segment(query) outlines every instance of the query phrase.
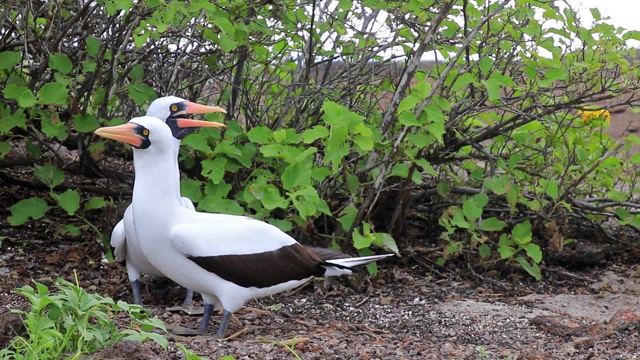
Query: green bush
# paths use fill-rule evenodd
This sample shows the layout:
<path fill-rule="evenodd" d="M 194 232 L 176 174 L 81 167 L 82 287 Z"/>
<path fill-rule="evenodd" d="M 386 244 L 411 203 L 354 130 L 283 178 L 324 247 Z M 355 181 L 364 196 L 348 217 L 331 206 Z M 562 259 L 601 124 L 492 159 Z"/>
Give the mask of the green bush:
<path fill-rule="evenodd" d="M 30 286 L 25 286 L 15 291 L 30 300 L 31 306 L 30 311 L 12 310 L 22 316 L 27 335 L 16 337 L 7 349 L 0 350 L 0 359 L 76 359 L 84 355 L 95 352 L 124 339 L 143 342 L 151 339 L 166 349 L 167 341 L 164 336 L 152 331 L 157 330 L 167 333 L 163 322 L 150 317 L 150 312 L 138 305 L 131 305 L 121 301 L 116 302 L 110 298 L 88 293 L 77 285 L 62 279 L 58 279 L 56 283 L 57 293 L 50 293 L 47 286 L 34 281 L 35 289 Z M 123 318 L 121 314 L 126 314 L 128 318 Z"/>
<path fill-rule="evenodd" d="M 610 218 L 621 225 L 637 227 L 637 155 L 622 161 L 623 149 L 601 131 L 607 120 L 599 112 L 583 123 L 579 111 L 600 111 L 600 107 L 634 105 L 639 80 L 635 49 L 629 49 L 625 41 L 640 38 L 640 33 L 612 26 L 596 9 L 592 9 L 593 23 L 585 24 L 565 2 L 457 0 L 439 1 L 323 1 L 300 7 L 298 2 L 194 1 L 107 1 L 88 4 L 52 4 L 48 9 L 2 5 L 5 23 L 14 24 L 0 44 L 0 79 L 5 85 L 1 96 L 0 157 L 6 156 L 17 143 L 24 144 L 28 161 L 51 192 L 14 205 L 10 222 L 15 225 L 44 216 L 50 207 L 57 206 L 72 214 L 109 205 L 109 201 L 88 193 L 60 188 L 61 171 L 78 172 L 92 176 L 119 177 L 118 171 L 96 160 L 106 156 L 124 156 L 122 151 L 91 135 L 96 126 L 125 122 L 156 96 L 170 94 L 226 105 L 228 128 L 222 133 L 203 131 L 186 137 L 180 158 L 186 173 L 181 190 L 206 211 L 246 214 L 271 222 L 304 241 L 311 237 L 326 244 L 368 253 L 373 246 L 391 250 L 424 243 L 445 248 L 441 263 L 469 251 L 482 262 L 513 261 L 537 279 L 546 236 L 542 230 L 550 221 L 571 222 L 603 232 Z M 407 235 L 410 227 L 437 229 L 415 239 Z M 63 156 L 53 142 L 78 153 L 73 159 Z M 571 242 L 570 233 L 563 230 L 562 239 Z M 422 61 L 428 55 L 436 61 Z"/>

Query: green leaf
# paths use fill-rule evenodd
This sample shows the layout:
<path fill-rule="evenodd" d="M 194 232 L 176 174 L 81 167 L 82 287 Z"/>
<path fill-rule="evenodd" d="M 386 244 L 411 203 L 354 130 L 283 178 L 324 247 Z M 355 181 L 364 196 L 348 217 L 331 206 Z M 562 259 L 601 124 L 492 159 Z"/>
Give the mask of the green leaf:
<path fill-rule="evenodd" d="M 555 200 L 558 199 L 559 195 L 559 190 L 557 181 L 554 179 L 540 179 L 541 184 L 544 189 L 545 189 L 545 193 L 550 197 Z"/>
<path fill-rule="evenodd" d="M 202 170 L 201 174 L 206 177 L 212 182 L 216 184 L 220 183 L 223 179 L 225 174 L 225 166 L 227 162 L 227 159 L 223 157 L 216 157 L 212 160 L 208 159 L 201 162 Z"/>
<path fill-rule="evenodd" d="M 34 159 L 38 158 L 40 156 L 41 152 L 40 147 L 35 144 L 29 139 L 27 138 L 25 142 L 25 147 L 28 154 Z"/>
<path fill-rule="evenodd" d="M 360 134 L 358 134 L 353 137 L 354 144 L 364 151 L 370 151 L 373 149 L 374 145 L 373 139 L 370 137 L 365 136 Z"/>
<path fill-rule="evenodd" d="M 398 119 L 401 124 L 405 126 L 418 126 L 423 125 L 424 122 L 418 119 L 413 112 L 407 111 L 405 111 L 398 116 Z"/>
<path fill-rule="evenodd" d="M 65 75 L 71 72 L 73 65 L 70 59 L 65 55 L 60 53 L 50 54 L 49 61 L 49 66 L 54 69 Z"/>
<path fill-rule="evenodd" d="M 238 203 L 232 200 L 226 199 L 222 199 L 210 196 L 205 196 L 198 204 L 198 209 L 208 212 L 229 214 L 236 215 L 244 215 L 245 211 Z"/>
<path fill-rule="evenodd" d="M 106 204 L 106 200 L 102 197 L 93 197 L 85 204 L 84 209 L 86 210 L 90 210 L 99 209 L 103 208 Z"/>
<path fill-rule="evenodd" d="M 513 247 L 509 246 L 505 246 L 503 247 L 499 247 L 498 250 L 502 260 L 511 258 L 515 255 L 516 251 Z"/>
<path fill-rule="evenodd" d="M 85 113 L 73 115 L 73 121 L 75 130 L 79 132 L 85 133 L 94 131 L 100 126 L 97 118 L 91 114 Z"/>
<path fill-rule="evenodd" d="M 330 132 L 329 137 L 327 143 L 327 151 L 330 152 L 335 149 L 341 148 L 347 142 L 348 136 L 348 129 L 344 124 L 340 123 L 330 126 Z"/>
<path fill-rule="evenodd" d="M 311 184 L 311 177 L 312 173 L 311 169 L 312 163 L 311 161 L 300 161 L 288 166 L 283 173 L 281 177 L 282 183 L 283 188 L 288 191 L 293 191 L 299 188 L 305 187 Z"/>
<path fill-rule="evenodd" d="M 460 228 L 467 229 L 468 229 L 472 227 L 472 225 L 467 219 L 459 208 L 455 207 L 454 206 L 454 210 L 453 215 L 451 219 L 451 224 Z"/>
<path fill-rule="evenodd" d="M 322 109 L 324 113 L 323 115 L 323 119 L 325 123 L 332 125 L 339 123 L 344 117 L 343 112 L 344 107 L 339 105 L 334 102 L 327 100 L 325 100 L 322 105 Z"/>
<path fill-rule="evenodd" d="M 508 225 L 506 223 L 500 220 L 495 217 L 489 217 L 491 218 L 484 219 L 481 225 L 480 226 L 479 230 L 484 231 L 499 231 Z"/>
<path fill-rule="evenodd" d="M 507 259 L 511 258 L 515 255 L 517 251 L 513 246 L 513 241 L 506 235 L 508 234 L 501 234 L 498 246 L 498 251 L 501 256 L 501 259 Z"/>
<path fill-rule="evenodd" d="M 206 137 L 199 133 L 191 133 L 182 140 L 182 144 L 187 146 L 195 150 L 200 151 L 204 153 L 209 153 L 211 150 Z"/>
<path fill-rule="evenodd" d="M 358 209 L 352 205 L 348 205 L 340 214 L 340 216 L 337 220 L 341 225 L 342 229 L 345 231 L 349 231 L 353 225 L 354 222 L 358 212 Z"/>
<path fill-rule="evenodd" d="M 430 165 L 429 161 L 423 158 L 419 158 L 421 159 L 415 159 L 414 162 L 417 165 L 425 172 L 430 175 L 437 177 L 438 174 L 431 164 Z"/>
<path fill-rule="evenodd" d="M 247 134 L 248 139 L 252 142 L 260 144 L 265 144 L 269 143 L 272 137 L 273 131 L 265 126 L 258 126 L 251 129 Z"/>
<path fill-rule="evenodd" d="M 356 249 L 368 249 L 371 245 L 374 239 L 372 235 L 370 234 L 361 235 L 358 229 L 354 229 L 354 230 L 352 234 L 353 244 Z"/>
<path fill-rule="evenodd" d="M 29 218 L 37 220 L 43 217 L 49 208 L 49 207 L 44 199 L 33 197 L 32 198 L 24 199 L 10 207 L 11 215 L 6 220 L 13 226 L 23 225 Z"/>
<path fill-rule="evenodd" d="M 326 127 L 320 126 L 314 126 L 314 127 L 303 132 L 302 136 L 302 140 L 305 144 L 309 144 L 319 139 L 323 139 L 327 137 L 329 135 L 329 131 Z"/>
<path fill-rule="evenodd" d="M 333 171 L 336 171 L 340 167 L 345 156 L 349 154 L 350 148 L 347 142 L 348 135 L 346 126 L 341 124 L 339 125 L 332 125 L 330 131 L 330 136 L 327 141 L 327 145 L 325 153 L 324 164 L 328 164 L 331 163 Z"/>
<path fill-rule="evenodd" d="M 316 189 L 311 186 L 307 186 L 290 194 L 290 198 L 300 217 L 305 220 L 311 216 L 316 215 L 317 212 L 322 210 L 319 207 L 322 205 L 326 205 L 319 197 Z M 325 206 L 324 212 L 330 214 L 329 209 Z"/>
<path fill-rule="evenodd" d="M 11 110 L 8 106 L 0 115 L 0 119 L 3 119 L 0 122 L 0 134 L 5 134 L 11 132 L 11 130 L 17 127 L 22 129 L 26 129 L 27 124 L 27 120 L 23 109 L 18 109 L 15 113 L 11 114 Z"/>
<path fill-rule="evenodd" d="M 445 196 L 449 193 L 450 189 L 450 185 L 445 181 L 440 181 L 437 185 L 436 189 L 439 195 L 443 197 Z"/>
<path fill-rule="evenodd" d="M 65 224 L 67 225 L 62 226 L 61 231 L 64 233 L 68 233 L 68 234 L 73 236 L 77 236 L 81 235 L 82 231 L 82 230 L 80 227 L 69 224 Z"/>
<path fill-rule="evenodd" d="M 3 158 L 10 152 L 11 148 L 11 144 L 7 142 L 1 141 L 0 142 L 0 159 Z"/>
<path fill-rule="evenodd" d="M 203 197 L 203 192 L 202 190 L 203 182 L 198 180 L 189 179 L 185 179 L 180 182 L 180 187 L 181 195 L 190 199 L 194 202 L 199 202 Z"/>
<path fill-rule="evenodd" d="M 628 161 L 629 161 L 634 164 L 639 164 L 640 162 L 640 153 L 635 153 L 630 157 Z"/>
<path fill-rule="evenodd" d="M 153 100 L 157 97 L 156 91 L 151 87 L 143 83 L 133 83 L 135 84 L 130 84 L 126 86 L 127 91 L 129 96 L 134 100 L 137 105 L 141 105 L 145 103 L 149 102 Z"/>
<path fill-rule="evenodd" d="M 100 40 L 97 38 L 89 36 L 90 37 L 86 37 L 85 42 L 86 40 L 86 45 L 87 53 L 92 56 L 95 57 L 97 56 L 100 50 L 101 44 Z"/>
<path fill-rule="evenodd" d="M 230 52 L 237 48 L 238 44 L 235 40 L 225 33 L 221 33 L 217 34 L 219 35 L 218 41 L 221 48 L 224 52 Z"/>
<path fill-rule="evenodd" d="M 365 266 L 369 274 L 374 276 L 378 274 L 378 269 L 377 264 L 376 262 L 372 262 L 365 265 Z"/>
<path fill-rule="evenodd" d="M 558 80 L 565 80 L 568 78 L 568 74 L 563 70 L 559 68 L 549 68 L 545 73 L 545 79 L 548 81 L 552 82 Z"/>
<path fill-rule="evenodd" d="M 492 178 L 485 179 L 484 182 L 486 189 L 492 191 L 498 195 L 503 195 L 507 193 L 511 188 L 511 184 L 508 179 L 509 178 L 503 177 L 490 177 Z"/>
<path fill-rule="evenodd" d="M 478 62 L 480 70 L 484 73 L 489 73 L 495 62 L 492 58 L 488 57 L 482 57 Z"/>
<path fill-rule="evenodd" d="M 485 244 L 481 244 L 478 249 L 479 254 L 482 258 L 486 258 L 490 256 L 491 254 L 491 250 L 489 246 Z"/>
<path fill-rule="evenodd" d="M 230 35 L 234 35 L 235 31 L 235 27 L 234 26 L 227 18 L 221 17 L 213 17 L 212 22 L 222 31 Z"/>
<path fill-rule="evenodd" d="M 519 256 L 515 258 L 515 261 L 522 266 L 524 270 L 537 280 L 541 280 L 542 278 L 541 272 L 540 269 L 537 264 L 531 264 L 524 258 L 520 256 Z"/>
<path fill-rule="evenodd" d="M 499 99 L 501 90 L 500 86 L 497 80 L 493 78 L 489 78 L 489 79 L 480 81 L 482 82 L 482 83 L 485 87 L 487 91 L 488 99 L 493 102 Z"/>
<path fill-rule="evenodd" d="M 394 165 L 394 166 L 391 173 L 391 176 L 397 176 L 403 178 L 407 178 L 409 174 L 410 167 L 408 163 L 403 162 L 399 162 Z"/>
<path fill-rule="evenodd" d="M 401 114 L 405 112 L 411 112 L 420 100 L 420 99 L 415 96 L 411 95 L 409 95 L 402 99 L 402 100 L 398 106 L 397 113 L 397 114 Z"/>
<path fill-rule="evenodd" d="M 3 93 L 7 99 L 12 99 L 17 101 L 19 106 L 23 108 L 30 108 L 34 106 L 37 102 L 36 98 L 32 91 L 27 87 L 15 84 L 9 84 L 4 88 Z"/>
<path fill-rule="evenodd" d="M 476 194 L 464 202 L 462 207 L 463 213 L 467 218 L 471 220 L 479 218 L 482 215 L 484 207 L 488 204 L 489 199 L 486 194 Z"/>
<path fill-rule="evenodd" d="M 21 61 L 22 57 L 21 53 L 19 52 L 7 51 L 0 53 L 0 70 L 11 69 L 15 66 Z"/>
<path fill-rule="evenodd" d="M 520 245 L 524 245 L 532 241 L 532 235 L 531 224 L 529 220 L 527 220 L 514 226 L 513 231 L 512 229 L 512 234 L 514 241 Z"/>
<path fill-rule="evenodd" d="M 52 104 L 57 105 L 63 105 L 67 104 L 68 93 L 68 89 L 63 85 L 59 83 L 55 82 L 51 82 L 43 85 L 38 93 L 39 103 L 46 105 Z"/>
<path fill-rule="evenodd" d="M 476 78 L 473 74 L 469 73 L 465 73 L 461 75 L 455 80 L 455 82 L 451 87 L 451 91 L 452 93 L 456 93 L 460 91 L 466 87 L 468 85 L 476 80 Z"/>
<path fill-rule="evenodd" d="M 38 179 L 47 185 L 52 188 L 60 184 L 64 181 L 64 175 L 62 171 L 58 169 L 55 165 L 46 165 L 42 166 L 35 164 L 35 174 Z"/>
<path fill-rule="evenodd" d="M 69 189 L 64 192 L 60 194 L 52 193 L 52 195 L 56 200 L 61 208 L 63 208 L 69 215 L 73 215 L 80 207 L 80 196 L 78 192 L 74 190 Z"/>
<path fill-rule="evenodd" d="M 56 138 L 59 140 L 63 140 L 67 138 L 69 134 L 68 128 L 64 122 L 60 121 L 59 115 L 57 112 L 50 109 L 45 109 L 47 110 L 37 111 L 40 116 L 40 120 L 41 128 L 42 132 L 50 138 Z"/>
<path fill-rule="evenodd" d="M 390 234 L 386 233 L 373 233 L 374 238 L 373 242 L 377 245 L 383 248 L 391 251 L 395 253 L 395 254 L 399 254 L 399 250 L 395 240 L 393 238 Z"/>
<path fill-rule="evenodd" d="M 278 188 L 271 184 L 263 184 L 256 183 L 249 185 L 249 191 L 252 196 L 261 202 L 266 209 L 271 210 L 278 208 L 285 208 L 289 205 L 289 201 L 283 197 L 282 197 Z"/>
<path fill-rule="evenodd" d="M 537 244 L 529 243 L 523 246 L 527 254 L 535 263 L 539 263 L 542 259 L 543 254 L 540 248 Z"/>

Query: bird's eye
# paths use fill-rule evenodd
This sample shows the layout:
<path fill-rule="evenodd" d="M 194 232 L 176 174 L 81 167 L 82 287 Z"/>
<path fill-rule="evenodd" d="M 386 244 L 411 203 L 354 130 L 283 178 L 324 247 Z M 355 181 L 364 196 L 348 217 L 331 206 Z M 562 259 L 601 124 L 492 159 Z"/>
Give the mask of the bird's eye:
<path fill-rule="evenodd" d="M 176 105 L 171 105 L 170 108 L 171 111 L 176 111 L 178 110 L 178 106 Z"/>
<path fill-rule="evenodd" d="M 148 129 L 144 129 L 142 132 L 142 133 L 144 136 L 148 136 L 150 132 L 149 131 Z"/>

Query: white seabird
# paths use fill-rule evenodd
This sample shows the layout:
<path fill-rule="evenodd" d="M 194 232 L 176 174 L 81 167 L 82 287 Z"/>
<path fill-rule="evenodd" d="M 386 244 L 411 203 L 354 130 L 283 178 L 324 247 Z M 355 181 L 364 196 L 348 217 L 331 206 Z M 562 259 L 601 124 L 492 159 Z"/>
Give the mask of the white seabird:
<path fill-rule="evenodd" d="M 170 177 L 165 176 L 175 165 L 176 160 L 172 152 L 172 131 L 169 125 L 154 117 L 138 117 L 123 125 L 101 128 L 95 131 L 96 135 L 125 142 L 133 146 L 135 174 L 132 209 L 135 233 L 142 252 L 151 264 L 172 280 L 201 294 L 205 302 L 205 312 L 196 333 L 205 334 L 211 315 L 215 307 L 223 308 L 223 318 L 216 337 L 223 337 L 232 314 L 243 306 L 249 299 L 266 296 L 297 287 L 315 277 L 350 274 L 353 266 L 361 265 L 384 258 L 393 254 L 363 257 L 325 260 L 273 225 L 247 217 L 194 212 L 184 208 L 179 201 L 179 194 Z M 193 121 L 183 126 L 196 127 L 211 127 L 213 123 Z"/>
<path fill-rule="evenodd" d="M 129 279 L 132 289 L 135 304 L 143 305 L 140 287 L 140 278 L 143 273 L 149 275 L 157 277 L 165 277 L 163 273 L 148 261 L 141 250 L 135 235 L 132 208 L 130 204 L 124 212 L 123 219 L 118 222 L 112 231 L 110 243 L 112 247 L 115 260 L 119 262 L 125 262 Z M 203 105 L 188 101 L 182 98 L 174 96 L 167 96 L 153 100 L 148 109 L 146 115 L 155 117 L 163 121 L 172 116 L 176 117 L 216 112 L 225 113 L 226 111 L 220 107 Z M 189 127 L 177 132 L 171 142 L 174 162 L 175 166 L 165 175 L 173 180 L 176 193 L 181 205 L 188 210 L 195 211 L 195 207 L 190 199 L 180 196 L 180 175 L 177 161 L 181 140 L 189 131 Z M 188 289 L 183 304 L 184 308 L 189 308 L 192 302 L 193 290 Z"/>

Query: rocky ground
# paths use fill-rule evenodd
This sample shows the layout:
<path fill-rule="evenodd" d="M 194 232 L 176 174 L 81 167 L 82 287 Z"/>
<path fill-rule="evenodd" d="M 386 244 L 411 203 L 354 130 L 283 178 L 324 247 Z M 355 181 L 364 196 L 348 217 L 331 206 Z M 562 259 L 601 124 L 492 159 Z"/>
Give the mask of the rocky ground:
<path fill-rule="evenodd" d="M 212 359 L 230 355 L 238 359 L 595 359 L 640 359 L 639 265 L 624 259 L 625 264 L 610 262 L 579 271 L 550 268 L 545 272 L 545 280 L 536 282 L 517 272 L 507 276 L 480 275 L 464 269 L 440 268 L 432 264 L 433 249 L 407 249 L 402 257 L 380 263 L 380 275 L 373 278 L 358 273 L 348 281 L 327 282 L 318 280 L 296 291 L 250 302 L 229 326 L 230 339 L 220 341 L 205 337 L 172 337 L 167 351 L 152 343 L 123 342 L 90 357 L 94 359 L 186 359 L 175 344 L 181 343 L 197 354 Z M 0 287 L 0 333 L 6 335 L 11 318 L 10 309 L 25 307 L 26 300 L 11 291 L 34 280 L 50 285 L 59 277 L 72 280 L 76 270 L 81 285 L 86 289 L 118 299 L 131 300 L 132 296 L 122 265 L 102 262 L 102 246 L 90 235 L 83 237 L 53 236 L 57 223 L 41 221 L 15 228 L 9 227 L 3 217 L 1 221 L 0 273 L 3 277 Z M 144 297 L 154 315 L 169 324 L 196 328 L 200 317 L 168 312 L 165 308 L 180 303 L 184 290 L 165 279 L 144 278 Z M 213 328 L 219 324 L 220 315 L 212 320 Z"/>

